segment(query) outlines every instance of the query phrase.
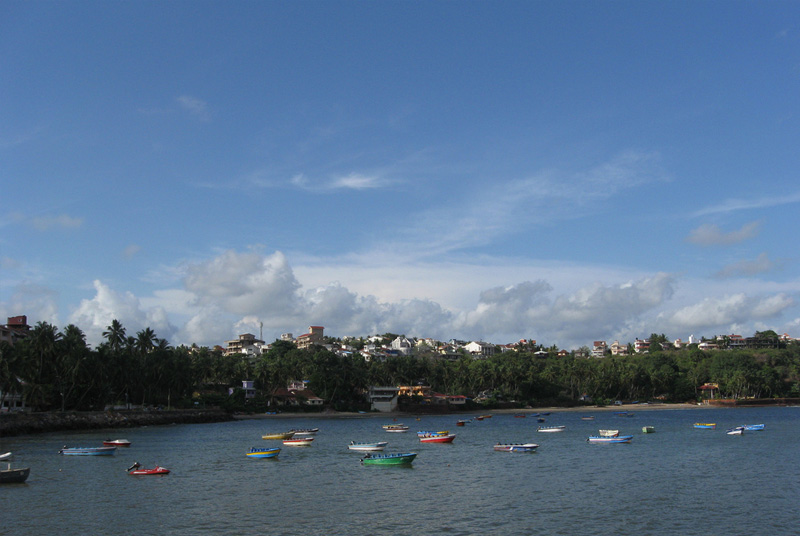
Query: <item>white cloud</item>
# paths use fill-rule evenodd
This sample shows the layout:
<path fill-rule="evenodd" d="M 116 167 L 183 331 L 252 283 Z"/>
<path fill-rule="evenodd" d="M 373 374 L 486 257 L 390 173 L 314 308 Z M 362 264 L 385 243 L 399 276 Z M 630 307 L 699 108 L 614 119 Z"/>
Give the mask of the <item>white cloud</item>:
<path fill-rule="evenodd" d="M 772 197 L 737 199 L 728 199 L 719 202 L 695 212 L 693 216 L 700 217 L 715 214 L 746 210 L 761 209 L 790 204 L 794 204 L 800 202 L 800 192 L 794 192 Z"/>
<path fill-rule="evenodd" d="M 141 250 L 141 246 L 135 244 L 131 244 L 124 248 L 122 255 L 124 259 L 130 259 L 137 255 Z"/>
<path fill-rule="evenodd" d="M 760 320 L 766 320 L 774 318 L 796 304 L 793 298 L 783 293 L 759 297 L 749 296 L 744 293 L 737 293 L 717 298 L 705 298 L 700 302 L 683 308 L 666 317 L 667 324 L 683 331 L 690 330 L 696 331 L 701 329 L 716 328 L 723 329 L 728 327 Z"/>
<path fill-rule="evenodd" d="M 177 98 L 178 104 L 192 115 L 203 121 L 207 121 L 210 120 L 210 113 L 206 102 L 198 98 L 187 95 L 182 95 Z"/>
<path fill-rule="evenodd" d="M 386 181 L 374 176 L 371 176 L 355 173 L 348 174 L 350 175 L 335 178 L 330 182 L 329 187 L 333 189 L 348 189 L 359 190 L 379 188 L 385 185 Z"/>
<path fill-rule="evenodd" d="M 743 260 L 726 266 L 714 275 L 718 278 L 728 278 L 744 276 L 751 276 L 768 272 L 775 268 L 775 263 L 771 261 L 766 253 L 762 253 L 754 260 Z"/>
<path fill-rule="evenodd" d="M 41 231 L 46 231 L 55 228 L 59 228 L 72 229 L 81 227 L 83 223 L 83 218 L 74 217 L 64 214 L 54 216 L 49 216 L 33 217 L 31 220 L 33 227 Z"/>
<path fill-rule="evenodd" d="M 709 246 L 730 245 L 739 243 L 757 236 L 761 225 L 758 221 L 743 225 L 741 229 L 725 233 L 716 224 L 704 224 L 692 230 L 686 240 L 687 242 L 703 246 Z"/>

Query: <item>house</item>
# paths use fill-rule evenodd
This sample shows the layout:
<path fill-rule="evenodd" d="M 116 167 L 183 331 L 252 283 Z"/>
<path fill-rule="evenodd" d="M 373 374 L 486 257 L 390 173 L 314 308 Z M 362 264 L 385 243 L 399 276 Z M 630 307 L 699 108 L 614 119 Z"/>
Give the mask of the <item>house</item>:
<path fill-rule="evenodd" d="M 245 399 L 250 399 L 254 398 L 256 394 L 256 390 L 254 387 L 254 382 L 250 380 L 243 380 L 242 383 L 242 388 L 245 393 Z M 235 389 L 232 387 L 228 389 L 228 394 L 232 395 Z"/>
<path fill-rule="evenodd" d="M 251 358 L 261 356 L 264 344 L 264 341 L 256 338 L 253 334 L 245 333 L 247 334 L 241 334 L 238 339 L 230 341 L 226 341 L 227 346 L 224 351 L 224 355 L 243 354 Z"/>
<path fill-rule="evenodd" d="M 284 405 L 295 406 L 305 405 L 310 406 L 322 406 L 324 403 L 323 399 L 319 398 L 309 389 L 307 389 L 306 382 L 302 381 L 293 381 L 289 383 L 287 388 L 276 389 L 271 396 Z"/>
<path fill-rule="evenodd" d="M 645 353 L 649 352 L 650 343 L 649 339 L 641 340 L 636 337 L 634 344 L 634 351 L 637 353 Z"/>
<path fill-rule="evenodd" d="M 310 326 L 308 333 L 300 335 L 295 339 L 295 343 L 298 349 L 307 349 L 313 345 L 321 345 L 323 341 L 323 337 L 324 327 L 320 326 Z"/>
<path fill-rule="evenodd" d="M 385 387 L 371 386 L 368 391 L 367 396 L 367 400 L 370 404 L 370 409 L 381 412 L 390 412 L 395 411 L 398 407 L 398 387 Z"/>
<path fill-rule="evenodd" d="M 465 350 L 474 356 L 479 357 L 489 357 L 495 354 L 495 349 L 494 345 L 480 341 L 474 341 L 465 345 L 464 348 Z"/>
<path fill-rule="evenodd" d="M 603 358 L 607 349 L 607 345 L 606 341 L 594 341 L 592 347 L 591 356 L 597 358 Z"/>
<path fill-rule="evenodd" d="M 30 327 L 27 323 L 27 318 L 24 314 L 19 316 L 11 317 L 7 317 L 7 324 L 0 327 L 0 341 L 5 342 L 13 346 L 18 341 L 28 337 L 30 329 Z"/>
<path fill-rule="evenodd" d="M 611 355 L 614 356 L 628 356 L 628 348 L 627 344 L 620 344 L 619 341 L 615 340 L 610 347 Z"/>
<path fill-rule="evenodd" d="M 402 355 L 409 356 L 407 355 L 412 355 L 414 348 L 413 342 L 408 339 L 404 337 L 399 336 L 391 342 L 391 349 L 398 351 Z"/>

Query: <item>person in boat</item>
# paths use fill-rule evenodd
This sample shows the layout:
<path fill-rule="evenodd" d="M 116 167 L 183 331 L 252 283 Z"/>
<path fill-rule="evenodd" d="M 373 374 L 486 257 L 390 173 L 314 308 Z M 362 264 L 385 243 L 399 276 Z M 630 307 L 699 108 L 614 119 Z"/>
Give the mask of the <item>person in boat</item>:
<path fill-rule="evenodd" d="M 141 468 L 141 465 L 137 462 L 133 462 L 135 463 L 126 470 L 126 471 L 130 472 L 130 471 Z"/>

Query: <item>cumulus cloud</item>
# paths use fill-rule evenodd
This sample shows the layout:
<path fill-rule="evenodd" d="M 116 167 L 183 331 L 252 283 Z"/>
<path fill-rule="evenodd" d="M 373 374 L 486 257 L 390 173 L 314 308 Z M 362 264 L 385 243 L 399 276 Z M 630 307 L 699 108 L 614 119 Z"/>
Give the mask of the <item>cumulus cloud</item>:
<path fill-rule="evenodd" d="M 704 224 L 691 231 L 689 235 L 686 239 L 687 242 L 703 246 L 720 246 L 736 244 L 755 237 L 760 229 L 760 222 L 751 222 L 743 226 L 738 230 L 725 233 L 716 224 Z"/>
<path fill-rule="evenodd" d="M 776 294 L 771 296 L 749 296 L 743 293 L 738 293 L 716 298 L 705 298 L 701 302 L 679 309 L 666 318 L 668 324 L 682 330 L 694 330 L 712 328 L 724 328 L 749 322 L 775 318 L 789 308 L 795 305 L 794 299 L 783 293 Z"/>
<path fill-rule="evenodd" d="M 34 324 L 40 321 L 46 322 L 58 326 L 59 322 L 57 300 L 58 296 L 56 292 L 42 285 L 26 282 L 16 286 L 8 299 L 0 302 L 0 318 L 22 315 L 26 315 L 30 323 Z"/>
<path fill-rule="evenodd" d="M 723 279 L 727 278 L 752 276 L 771 271 L 775 267 L 775 263 L 771 261 L 766 253 L 762 253 L 754 260 L 743 260 L 726 266 L 715 274 L 715 277 Z"/>

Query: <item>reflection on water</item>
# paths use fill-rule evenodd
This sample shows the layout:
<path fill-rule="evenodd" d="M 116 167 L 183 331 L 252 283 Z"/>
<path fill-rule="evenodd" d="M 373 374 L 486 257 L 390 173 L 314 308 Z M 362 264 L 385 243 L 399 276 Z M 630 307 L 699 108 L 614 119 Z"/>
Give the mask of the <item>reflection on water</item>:
<path fill-rule="evenodd" d="M 125 430 L 133 445 L 111 457 L 67 457 L 56 454 L 61 445 L 98 446 L 108 431 L 50 434 L 0 440 L 0 451 L 14 451 L 14 466 L 31 466 L 27 484 L 0 487 L 4 534 L 108 534 L 112 532 L 173 535 L 208 534 L 431 534 L 438 531 L 454 535 L 514 533 L 550 535 L 603 534 L 641 535 L 646 534 L 793 533 L 800 519 L 794 501 L 798 491 L 800 408 L 750 408 L 746 409 L 638 411 L 632 419 L 594 410 L 595 421 L 582 421 L 578 412 L 553 412 L 547 423 L 567 425 L 564 433 L 536 434 L 536 420 L 500 415 L 456 428 L 456 416 L 408 418 L 409 434 L 388 434 L 381 429 L 384 419 L 372 416 L 348 419 L 286 418 L 197 425 L 162 426 Z M 320 431 L 311 447 L 284 448 L 277 459 L 249 459 L 244 453 L 254 446 L 282 444 L 260 438 L 271 430 L 318 427 Z M 411 467 L 361 466 L 359 453 L 346 449 L 349 441 L 390 441 L 386 452 L 419 452 Z M 585 441 L 600 428 L 614 428 L 635 436 L 631 444 L 597 445 Z M 449 429 L 458 435 L 453 444 L 419 444 L 416 429 Z M 135 460 L 147 467 L 159 464 L 173 471 L 164 477 L 132 477 L 124 471 Z M 536 453 L 494 452 L 496 442 L 534 442 L 541 445 Z M 724 430 L 735 425 L 765 423 L 766 431 L 728 437 Z M 691 424 L 698 420 L 718 422 L 717 430 L 694 430 Z M 640 433 L 644 424 L 655 426 L 655 434 Z"/>

